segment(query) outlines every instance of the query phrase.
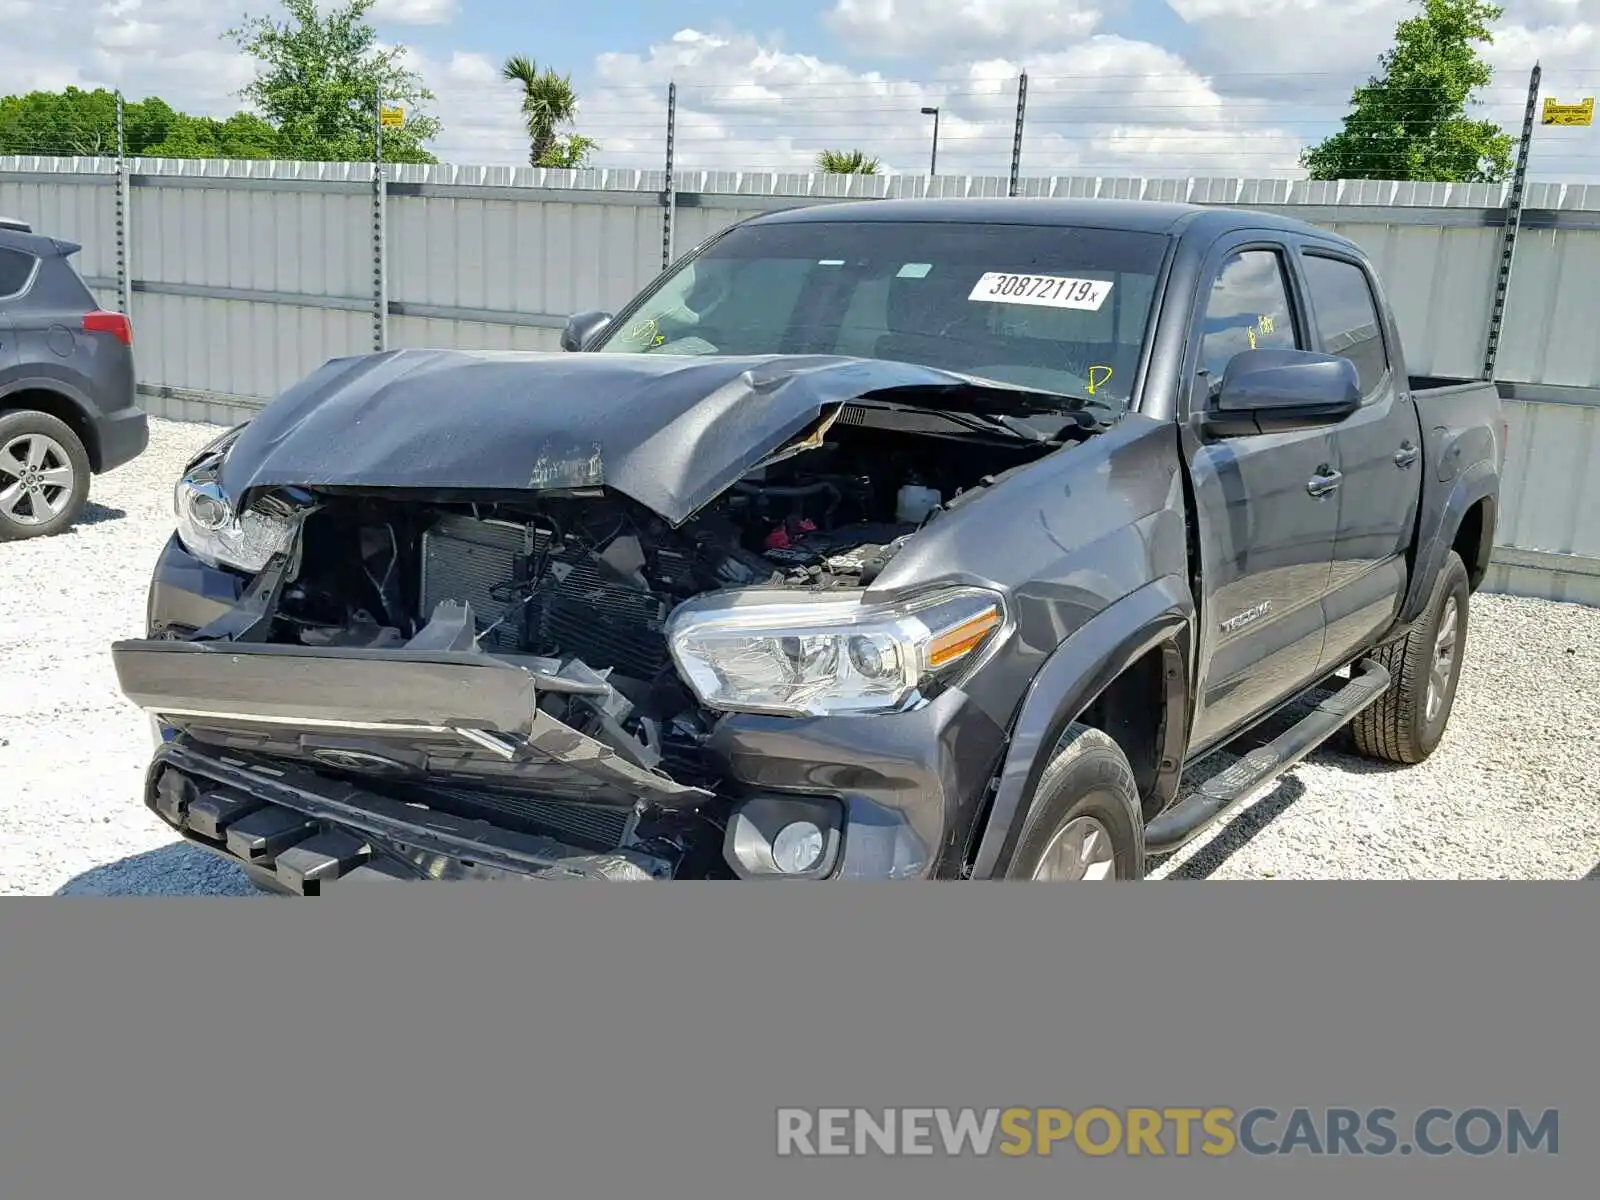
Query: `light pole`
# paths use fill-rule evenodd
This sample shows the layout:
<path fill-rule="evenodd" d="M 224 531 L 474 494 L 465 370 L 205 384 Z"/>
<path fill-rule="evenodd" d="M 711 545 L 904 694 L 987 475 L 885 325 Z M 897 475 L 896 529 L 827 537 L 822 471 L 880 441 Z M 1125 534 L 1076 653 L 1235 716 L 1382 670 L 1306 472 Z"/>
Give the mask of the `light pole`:
<path fill-rule="evenodd" d="M 931 158 L 930 163 L 930 177 L 936 175 L 939 129 L 940 107 L 923 107 L 921 111 L 922 115 L 928 115 L 934 118 Z"/>

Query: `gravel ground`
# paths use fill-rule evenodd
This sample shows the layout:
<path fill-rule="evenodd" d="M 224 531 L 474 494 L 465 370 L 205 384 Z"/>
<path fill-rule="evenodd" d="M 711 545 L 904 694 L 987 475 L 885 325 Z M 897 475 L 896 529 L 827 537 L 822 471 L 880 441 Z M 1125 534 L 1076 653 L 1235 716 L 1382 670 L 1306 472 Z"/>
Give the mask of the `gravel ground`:
<path fill-rule="evenodd" d="M 1465 670 L 1447 740 L 1430 761 L 1415 769 L 1391 769 L 1327 750 L 1290 772 L 1274 790 L 1193 847 L 1152 866 L 1154 876 L 1174 878 L 1480 878 L 1569 879 L 1600 876 L 1600 744 L 1592 724 L 1600 708 L 1600 610 L 1497 596 L 1475 597 Z M 176 840 L 139 802 L 140 781 L 150 748 L 148 724 L 119 694 L 107 649 L 110 641 L 140 633 L 149 569 L 170 528 L 170 488 L 186 456 L 217 432 L 213 427 L 154 421 L 149 452 L 96 484 L 91 507 L 78 529 L 55 539 L 0 545 L 0 802 L 0 894 L 254 894 L 236 868 Z"/>

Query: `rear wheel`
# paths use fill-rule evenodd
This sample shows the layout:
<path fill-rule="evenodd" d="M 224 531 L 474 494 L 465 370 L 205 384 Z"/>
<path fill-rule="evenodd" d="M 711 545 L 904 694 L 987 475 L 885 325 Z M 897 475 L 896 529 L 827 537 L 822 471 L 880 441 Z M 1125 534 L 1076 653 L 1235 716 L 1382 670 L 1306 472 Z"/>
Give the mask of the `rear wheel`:
<path fill-rule="evenodd" d="M 1383 698 L 1356 718 L 1349 729 L 1357 752 L 1372 759 L 1407 765 L 1421 763 L 1435 751 L 1445 732 L 1459 681 L 1467 633 L 1470 587 L 1466 569 L 1460 557 L 1452 550 L 1437 577 L 1429 605 L 1401 639 L 1371 655 L 1390 672 L 1393 683 Z"/>
<path fill-rule="evenodd" d="M 1081 724 L 1070 725 L 1035 788 L 1033 803 L 1007 878 L 1041 881 L 1076 881 L 1143 878 L 1145 873 L 1144 824 L 1137 785 L 1127 758 L 1115 741 L 1103 732 Z"/>
<path fill-rule="evenodd" d="M 15 540 L 54 535 L 70 527 L 81 514 L 87 500 L 91 471 L 85 448 L 68 425 L 45 413 L 17 411 L 0 415 L 0 540 Z"/>

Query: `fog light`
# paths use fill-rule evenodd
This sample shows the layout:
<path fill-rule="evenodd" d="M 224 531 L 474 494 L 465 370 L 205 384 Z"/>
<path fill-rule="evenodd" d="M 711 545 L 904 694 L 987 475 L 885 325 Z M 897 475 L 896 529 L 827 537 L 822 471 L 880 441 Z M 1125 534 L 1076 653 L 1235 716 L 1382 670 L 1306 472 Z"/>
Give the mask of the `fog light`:
<path fill-rule="evenodd" d="M 778 869 L 786 874 L 801 874 L 814 869 L 819 863 L 823 855 L 825 846 L 823 830 L 809 821 L 797 821 L 786 826 L 777 835 L 773 843 L 773 858 Z"/>
<path fill-rule="evenodd" d="M 733 807 L 725 831 L 724 856 L 739 878 L 747 879 L 811 880 L 828 878 L 837 868 L 843 848 L 845 809 L 837 798 L 816 796 L 754 796 Z"/>

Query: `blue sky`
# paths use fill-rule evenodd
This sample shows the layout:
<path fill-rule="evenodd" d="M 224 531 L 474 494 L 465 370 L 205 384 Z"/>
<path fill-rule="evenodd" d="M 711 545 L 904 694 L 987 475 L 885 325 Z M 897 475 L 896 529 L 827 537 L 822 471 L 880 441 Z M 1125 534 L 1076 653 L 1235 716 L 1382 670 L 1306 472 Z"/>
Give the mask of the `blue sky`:
<path fill-rule="evenodd" d="M 596 166 L 659 167 L 667 81 L 680 83 L 679 164 L 686 168 L 804 170 L 823 146 L 862 147 L 894 171 L 925 171 L 932 123 L 917 111 L 925 104 L 941 107 L 940 172 L 1002 173 L 1008 166 L 1018 71 L 1031 77 L 1023 171 L 1035 174 L 1294 176 L 1300 148 L 1337 127 L 1351 88 L 1371 72 L 1410 0 L 794 0 L 731 5 L 705 0 L 594 0 L 561 8 L 506 0 L 379 0 L 374 12 L 384 41 L 405 46 L 435 93 L 445 129 L 434 149 L 446 162 L 512 165 L 526 158 L 513 91 L 497 75 L 508 53 L 524 53 L 572 74 L 582 99 L 578 129 L 600 141 Z M 155 93 L 190 111 L 231 112 L 252 65 L 217 38 L 245 10 L 270 11 L 273 0 L 0 0 L 0 90 L 107 84 L 135 97 Z M 1489 54 L 1499 74 L 1484 111 L 1511 127 L 1520 124 L 1529 67 L 1537 57 L 1545 68 L 1546 94 L 1573 100 L 1600 90 L 1600 0 L 1509 0 Z M 1600 179 L 1600 129 L 1539 131 L 1534 158 L 1536 178 Z"/>

